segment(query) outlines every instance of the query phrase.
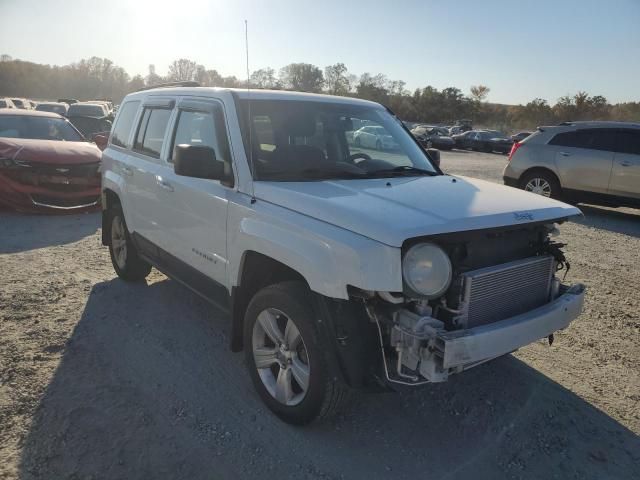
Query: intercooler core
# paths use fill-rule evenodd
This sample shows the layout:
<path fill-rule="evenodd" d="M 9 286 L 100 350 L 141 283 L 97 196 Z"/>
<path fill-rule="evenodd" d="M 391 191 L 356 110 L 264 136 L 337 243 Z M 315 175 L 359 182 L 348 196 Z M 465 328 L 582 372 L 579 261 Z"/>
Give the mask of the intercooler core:
<path fill-rule="evenodd" d="M 550 255 L 543 255 L 466 272 L 462 274 L 464 288 L 462 314 L 455 320 L 466 329 L 502 320 L 532 310 L 549 302 L 551 285 L 555 266 L 554 258 Z"/>

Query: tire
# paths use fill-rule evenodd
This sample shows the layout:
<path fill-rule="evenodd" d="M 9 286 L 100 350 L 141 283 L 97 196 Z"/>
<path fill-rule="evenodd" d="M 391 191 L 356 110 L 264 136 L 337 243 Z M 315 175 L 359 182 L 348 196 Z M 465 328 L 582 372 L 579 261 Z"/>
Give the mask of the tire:
<path fill-rule="evenodd" d="M 520 181 L 520 188 L 524 190 L 551 198 L 558 199 L 562 198 L 562 192 L 560 184 L 557 178 L 552 173 L 542 170 L 535 170 L 524 174 Z"/>
<path fill-rule="evenodd" d="M 349 389 L 335 375 L 331 375 L 325 356 L 329 350 L 314 321 L 316 317 L 311 306 L 310 291 L 301 282 L 289 281 L 265 287 L 252 298 L 246 311 L 244 325 L 245 359 L 256 390 L 267 407 L 281 419 L 289 424 L 302 425 L 333 415 L 344 403 Z M 258 369 L 257 358 L 261 361 L 262 368 Z"/>
<path fill-rule="evenodd" d="M 108 210 L 108 224 L 110 228 L 109 235 L 109 250 L 112 264 L 117 275 L 124 280 L 129 281 L 142 281 L 150 272 L 152 266 L 140 258 L 130 236 L 122 210 L 119 204 Z"/>

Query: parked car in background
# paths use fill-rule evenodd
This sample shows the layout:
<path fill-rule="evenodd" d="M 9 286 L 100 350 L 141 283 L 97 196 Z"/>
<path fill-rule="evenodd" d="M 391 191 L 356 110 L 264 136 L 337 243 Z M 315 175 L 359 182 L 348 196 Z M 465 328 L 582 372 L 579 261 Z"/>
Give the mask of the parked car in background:
<path fill-rule="evenodd" d="M 17 109 L 28 109 L 26 110 L 32 109 L 32 107 L 31 103 L 28 99 L 22 98 L 10 98 Z"/>
<path fill-rule="evenodd" d="M 460 119 L 455 122 L 454 127 L 461 133 L 473 130 L 472 120 L 468 119 Z"/>
<path fill-rule="evenodd" d="M 374 148 L 378 150 L 392 150 L 398 148 L 398 145 L 393 138 L 383 126 L 366 126 L 359 129 L 353 133 L 353 141 L 355 146 L 367 148 Z"/>
<path fill-rule="evenodd" d="M 101 152 L 96 146 L 87 142 L 68 120 L 55 113 L 19 110 L 0 110 L 0 203 L 18 211 L 41 213 L 62 212 L 66 213 L 85 211 L 98 208 L 100 196 L 100 178 L 99 169 Z"/>
<path fill-rule="evenodd" d="M 338 410 L 350 389 L 370 387 L 407 388 L 438 382 L 527 345 L 568 326 L 581 313 L 586 287 L 563 284 L 556 272 L 566 266 L 561 244 L 548 237 L 557 224 L 581 213 L 575 207 L 477 179 L 445 175 L 392 114 L 380 104 L 358 99 L 279 91 L 189 87 L 151 89 L 130 94 L 124 99 L 103 157 L 102 243 L 108 246 L 114 271 L 125 281 L 143 281 L 153 266 L 212 301 L 228 303 L 231 323 L 228 334 L 232 351 L 244 350 L 247 368 L 260 398 L 280 419 L 300 425 Z M 380 125 L 384 133 L 362 131 L 354 137 L 373 145 L 369 136 L 390 136 L 398 147 L 394 152 L 365 151 L 349 144 L 345 136 L 361 120 Z"/>
<path fill-rule="evenodd" d="M 63 116 L 66 116 L 69 108 L 68 104 L 60 102 L 41 102 L 36 106 L 35 111 L 42 111 L 56 113 Z"/>
<path fill-rule="evenodd" d="M 533 133 L 529 131 L 523 131 L 516 134 L 515 134 L 510 137 L 513 142 L 519 142 L 523 140 Z"/>
<path fill-rule="evenodd" d="M 76 99 L 63 98 L 56 100 L 61 103 L 65 103 L 69 105 L 73 104 L 78 103 L 78 100 Z"/>
<path fill-rule="evenodd" d="M 455 145 L 454 141 L 443 128 L 419 125 L 410 131 L 422 145 L 427 148 L 434 148 L 444 150 L 451 150 Z"/>
<path fill-rule="evenodd" d="M 503 176 L 505 184 L 548 197 L 561 198 L 575 202 L 581 202 L 611 206 L 623 206 L 640 207 L 640 124 L 621 122 L 566 122 L 560 125 L 541 127 L 523 141 L 513 145 Z"/>
<path fill-rule="evenodd" d="M 8 98 L 0 98 L 0 108 L 4 108 L 13 109 L 17 108 L 13 102 L 12 99 Z"/>
<path fill-rule="evenodd" d="M 108 117 L 102 117 L 98 118 L 90 116 L 72 115 L 68 114 L 67 117 L 72 124 L 88 139 L 93 139 L 94 134 L 108 132 L 111 130 L 112 122 Z"/>
<path fill-rule="evenodd" d="M 69 117 L 76 116 L 99 118 L 105 118 L 108 114 L 107 108 L 103 104 L 99 104 L 87 102 L 79 102 L 71 105 L 70 106 L 67 113 Z"/>
<path fill-rule="evenodd" d="M 453 136 L 456 148 L 469 149 L 477 151 L 508 153 L 513 143 L 511 139 L 501 132 L 490 130 L 473 130 L 462 134 Z"/>

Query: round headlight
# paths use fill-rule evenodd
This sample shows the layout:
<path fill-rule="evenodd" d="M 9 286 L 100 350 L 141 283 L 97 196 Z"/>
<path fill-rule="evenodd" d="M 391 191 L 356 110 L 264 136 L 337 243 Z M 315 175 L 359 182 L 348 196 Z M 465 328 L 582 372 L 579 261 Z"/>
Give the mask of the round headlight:
<path fill-rule="evenodd" d="M 450 259 L 444 251 L 436 245 L 429 243 L 423 243 L 412 246 L 407 252 L 404 257 L 402 267 L 404 281 L 410 289 L 419 294 L 429 298 L 435 298 L 441 295 L 446 291 L 450 284 L 452 276 L 452 268 Z"/>

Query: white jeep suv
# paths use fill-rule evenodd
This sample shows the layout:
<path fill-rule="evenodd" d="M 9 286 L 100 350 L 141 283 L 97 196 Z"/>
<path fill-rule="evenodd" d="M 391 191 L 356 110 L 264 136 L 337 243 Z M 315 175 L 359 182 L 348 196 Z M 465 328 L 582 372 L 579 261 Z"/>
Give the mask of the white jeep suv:
<path fill-rule="evenodd" d="M 103 159 L 103 243 L 109 246 L 113 265 L 119 277 L 131 281 L 143 280 L 153 266 L 211 301 L 227 300 L 231 308 L 231 350 L 246 352 L 246 361 L 256 389 L 267 406 L 285 421 L 301 424 L 329 414 L 339 406 L 349 389 L 412 386 L 447 380 L 449 376 L 512 351 L 566 327 L 582 310 L 584 286 L 562 284 L 555 272 L 569 266 L 558 244 L 549 237 L 555 226 L 581 211 L 555 200 L 475 179 L 445 175 L 392 113 L 377 103 L 348 98 L 278 91 L 249 91 L 194 87 L 155 88 L 130 94 L 122 101 Z M 349 144 L 355 124 L 380 127 L 398 146 L 392 152 Z"/>

